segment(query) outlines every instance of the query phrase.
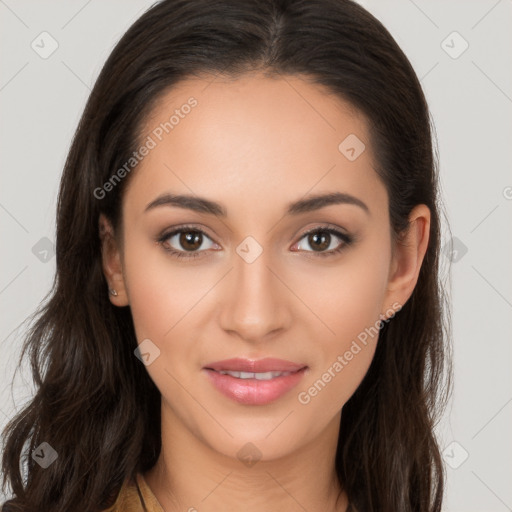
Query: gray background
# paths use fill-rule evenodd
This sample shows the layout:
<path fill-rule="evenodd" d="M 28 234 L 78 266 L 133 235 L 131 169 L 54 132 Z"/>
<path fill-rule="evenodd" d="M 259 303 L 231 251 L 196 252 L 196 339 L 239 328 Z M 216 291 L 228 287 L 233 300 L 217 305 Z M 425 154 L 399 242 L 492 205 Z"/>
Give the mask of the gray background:
<path fill-rule="evenodd" d="M 453 398 L 439 428 L 448 474 L 445 510 L 451 512 L 496 511 L 512 510 L 512 371 L 512 269 L 511 215 L 512 209 L 511 137 L 512 117 L 512 69 L 509 62 L 512 46 L 512 0 L 451 1 L 401 0 L 360 0 L 363 5 L 384 23 L 408 56 L 422 82 L 433 116 L 438 138 L 442 187 L 451 229 L 444 232 L 444 264 L 452 263 L 451 290 L 453 317 L 455 384 Z M 101 2 L 97 0 L 39 1 L 0 0 L 0 30 L 1 74 L 0 78 L 1 176 L 0 203 L 1 256 L 0 291 L 0 428 L 31 396 L 33 389 L 27 364 L 11 383 L 25 328 L 24 319 L 35 310 L 51 286 L 55 267 L 53 252 L 55 207 L 59 180 L 69 145 L 92 84 L 116 41 L 151 2 L 140 0 Z M 53 38 L 59 47 L 45 59 L 39 53 L 50 50 Z M 45 30 L 51 36 L 39 36 Z"/>

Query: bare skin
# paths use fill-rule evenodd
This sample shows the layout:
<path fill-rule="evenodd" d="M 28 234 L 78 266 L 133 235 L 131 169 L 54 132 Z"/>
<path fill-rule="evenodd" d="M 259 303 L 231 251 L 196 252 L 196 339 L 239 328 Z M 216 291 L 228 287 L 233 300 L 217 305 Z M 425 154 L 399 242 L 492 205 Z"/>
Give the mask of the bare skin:
<path fill-rule="evenodd" d="M 149 338 L 161 353 L 146 369 L 162 394 L 162 453 L 155 466 L 144 476 L 165 511 L 292 511 L 346 511 L 348 500 L 340 488 L 334 464 L 342 408 L 361 382 L 374 356 L 376 335 L 334 375 L 333 363 L 349 350 L 357 335 L 406 302 L 414 289 L 428 242 L 430 211 L 420 204 L 410 214 L 410 228 L 402 244 L 392 242 L 386 189 L 376 173 L 365 120 L 351 106 L 303 78 L 287 76 L 274 79 L 252 72 L 232 81 L 226 78 L 191 79 L 179 83 L 158 102 L 146 123 L 143 138 L 192 96 L 199 102 L 146 156 L 131 176 L 122 204 L 123 233 L 114 233 L 106 218 L 101 217 L 104 272 L 109 285 L 119 293 L 110 299 L 115 306 L 130 306 L 139 343 Z M 203 369 L 207 363 L 234 357 L 254 359 L 274 357 L 307 364 L 308 370 L 299 385 L 272 403 L 261 405 L 240 404 L 221 394 L 209 381 Z M 146 206 L 163 193 L 188 194 L 219 202 L 227 210 L 226 218 L 167 204 L 145 211 Z M 333 204 L 298 214 L 285 214 L 289 203 L 315 195 L 334 192 L 349 194 L 363 202 L 369 210 L 355 204 Z M 176 258 L 165 247 L 190 255 L 177 234 L 158 244 L 157 237 L 185 224 L 205 233 L 196 245 L 199 258 Z M 333 227 L 355 238 L 349 245 L 335 235 L 326 234 L 326 246 L 303 234 L 312 228 Z M 337 147 L 349 134 L 355 134 L 367 147 L 353 162 Z M 263 250 L 250 264 L 235 250 L 250 235 Z M 306 403 L 297 399 L 325 374 L 331 368 L 331 380 Z M 243 447 L 255 445 L 257 462 L 249 467 L 237 454 Z M 322 257 L 321 253 L 328 253 L 343 245 L 342 251 Z"/>

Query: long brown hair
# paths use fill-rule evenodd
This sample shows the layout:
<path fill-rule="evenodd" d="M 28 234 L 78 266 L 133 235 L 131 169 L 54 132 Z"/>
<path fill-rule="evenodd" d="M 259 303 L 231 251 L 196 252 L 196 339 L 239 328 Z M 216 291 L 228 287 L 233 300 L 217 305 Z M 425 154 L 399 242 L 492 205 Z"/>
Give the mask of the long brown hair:
<path fill-rule="evenodd" d="M 409 211 L 417 204 L 426 204 L 431 210 L 430 240 L 415 290 L 400 312 L 382 327 L 374 359 L 361 385 L 343 408 L 335 469 L 353 507 L 359 511 L 406 512 L 440 512 L 445 472 L 433 429 L 449 394 L 449 321 L 442 312 L 447 305 L 440 277 L 440 210 L 436 156 L 429 111 L 419 80 L 406 56 L 382 24 L 353 0 L 164 0 L 154 5 L 134 23 L 114 48 L 98 77 L 76 131 L 62 175 L 57 207 L 56 274 L 51 292 L 36 313 L 24 343 L 21 358 L 29 356 L 36 388 L 35 397 L 10 421 L 4 431 L 3 490 L 9 482 L 13 497 L 4 506 L 3 511 L 96 512 L 109 505 L 127 479 L 154 466 L 160 452 L 160 393 L 133 352 L 137 345 L 130 309 L 114 307 L 108 299 L 107 285 L 102 271 L 98 219 L 103 212 L 119 232 L 122 197 L 129 175 L 100 199 L 96 193 L 129 158 L 137 147 L 145 116 L 160 97 L 181 80 L 204 73 L 222 73 L 235 77 L 250 70 L 305 76 L 328 88 L 367 117 L 379 174 L 388 191 L 391 228 L 396 237 L 407 228 Z M 43 442 L 51 444 L 59 457 L 44 470 L 29 456 Z"/>

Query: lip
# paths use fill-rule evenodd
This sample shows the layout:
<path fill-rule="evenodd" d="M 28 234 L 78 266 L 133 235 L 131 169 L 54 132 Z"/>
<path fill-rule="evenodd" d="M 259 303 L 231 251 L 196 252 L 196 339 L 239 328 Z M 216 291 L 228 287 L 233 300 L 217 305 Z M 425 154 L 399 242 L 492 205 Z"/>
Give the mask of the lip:
<path fill-rule="evenodd" d="M 308 369 L 306 365 L 273 358 L 265 358 L 258 361 L 238 358 L 215 362 L 207 365 L 203 368 L 214 387 L 222 394 L 238 403 L 248 405 L 264 405 L 276 401 L 297 385 Z M 288 375 L 275 377 L 268 380 L 258 380 L 254 378 L 242 379 L 219 373 L 221 370 L 228 371 L 239 371 L 257 373 L 273 371 L 292 372 Z"/>

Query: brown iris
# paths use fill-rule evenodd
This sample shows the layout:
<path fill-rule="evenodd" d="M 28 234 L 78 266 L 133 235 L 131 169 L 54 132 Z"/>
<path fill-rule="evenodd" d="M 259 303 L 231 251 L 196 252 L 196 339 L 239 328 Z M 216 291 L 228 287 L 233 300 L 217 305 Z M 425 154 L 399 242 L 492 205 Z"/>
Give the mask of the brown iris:
<path fill-rule="evenodd" d="M 196 250 L 201 246 L 202 240 L 202 233 L 195 231 L 185 231 L 180 234 L 179 241 L 181 245 L 184 249 L 188 251 L 192 251 Z"/>
<path fill-rule="evenodd" d="M 309 235 L 308 236 L 308 242 L 314 249 L 316 244 L 319 251 L 324 250 L 329 247 L 330 243 L 330 233 L 323 231 L 318 231 Z"/>

